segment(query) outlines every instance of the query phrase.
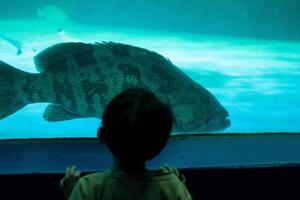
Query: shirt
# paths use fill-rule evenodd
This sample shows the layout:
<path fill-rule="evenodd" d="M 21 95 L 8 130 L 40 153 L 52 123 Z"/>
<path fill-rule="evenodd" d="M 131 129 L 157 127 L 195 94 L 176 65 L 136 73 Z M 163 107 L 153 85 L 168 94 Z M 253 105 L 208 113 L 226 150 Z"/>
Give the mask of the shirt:
<path fill-rule="evenodd" d="M 69 200 L 192 200 L 192 198 L 185 186 L 174 173 L 170 172 L 166 173 L 161 171 L 153 172 L 148 171 L 142 172 L 132 172 L 118 171 L 106 170 L 108 171 L 94 173 L 81 178 L 75 186 L 70 196 Z"/>

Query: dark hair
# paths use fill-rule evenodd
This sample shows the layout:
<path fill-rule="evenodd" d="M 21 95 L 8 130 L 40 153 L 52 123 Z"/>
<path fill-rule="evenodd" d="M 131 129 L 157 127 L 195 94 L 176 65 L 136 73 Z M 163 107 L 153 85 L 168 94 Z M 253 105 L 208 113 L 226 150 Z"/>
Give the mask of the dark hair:
<path fill-rule="evenodd" d="M 169 138 L 172 129 L 173 121 L 173 116 L 170 107 L 161 101 L 151 92 L 145 89 L 139 88 L 132 88 L 124 91 L 115 97 L 108 105 L 103 113 L 102 124 L 98 132 L 98 137 L 106 143 L 112 154 L 120 159 L 131 161 L 147 161 L 159 154 L 166 144 Z"/>

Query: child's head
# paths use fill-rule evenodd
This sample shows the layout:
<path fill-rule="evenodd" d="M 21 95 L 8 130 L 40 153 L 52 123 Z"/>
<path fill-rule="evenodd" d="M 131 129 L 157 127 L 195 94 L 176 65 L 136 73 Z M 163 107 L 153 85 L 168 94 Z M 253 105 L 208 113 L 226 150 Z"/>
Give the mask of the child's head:
<path fill-rule="evenodd" d="M 147 90 L 139 88 L 135 88 L 126 90 L 115 97 L 105 109 L 102 120 L 102 126 L 98 132 L 98 137 L 104 140 L 112 154 L 120 160 L 136 162 L 144 162 L 151 159 L 160 153 L 166 144 L 172 129 L 173 119 L 171 108 L 159 100 L 154 94 Z"/>

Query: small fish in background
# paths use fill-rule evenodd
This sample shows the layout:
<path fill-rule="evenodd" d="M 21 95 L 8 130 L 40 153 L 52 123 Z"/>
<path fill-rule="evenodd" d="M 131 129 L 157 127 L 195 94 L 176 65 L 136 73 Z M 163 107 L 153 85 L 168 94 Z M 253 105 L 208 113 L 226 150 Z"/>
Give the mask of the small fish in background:
<path fill-rule="evenodd" d="M 4 35 L 0 35 L 0 37 L 13 46 L 17 49 L 17 51 L 16 55 L 21 55 L 23 53 L 22 48 L 22 43 L 19 41 L 15 39 L 8 37 Z"/>
<path fill-rule="evenodd" d="M 65 30 L 61 28 L 59 28 L 58 27 L 57 32 L 59 35 L 64 35 L 65 34 Z"/>
<path fill-rule="evenodd" d="M 55 5 L 48 5 L 46 6 L 45 6 L 36 10 L 36 15 L 38 19 L 42 19 L 48 21 L 57 22 L 62 21 L 66 21 L 67 19 L 67 17 L 65 13 L 62 9 Z"/>
<path fill-rule="evenodd" d="M 189 77 L 169 60 L 159 54 L 142 48 L 124 44 L 109 42 L 90 44 L 91 43 L 69 42 L 54 45 L 37 54 L 34 59 L 36 67 L 40 73 L 30 73 L 22 71 L 0 61 L 0 119 L 6 118 L 25 106 L 34 103 L 51 103 L 45 110 L 43 116 L 45 120 L 54 122 L 82 118 L 101 118 L 103 111 L 112 98 L 124 90 L 133 87 L 141 87 L 151 90 L 162 100 L 172 107 L 175 117 L 174 131 L 186 132 L 195 131 L 204 132 L 222 130 L 230 126 L 229 113 L 210 92 Z"/>

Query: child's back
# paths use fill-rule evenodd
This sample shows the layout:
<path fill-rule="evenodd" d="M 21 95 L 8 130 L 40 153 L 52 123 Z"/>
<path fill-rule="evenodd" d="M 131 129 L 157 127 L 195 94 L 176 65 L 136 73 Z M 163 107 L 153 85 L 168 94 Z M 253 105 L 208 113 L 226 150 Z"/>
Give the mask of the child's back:
<path fill-rule="evenodd" d="M 101 173 L 95 173 L 82 177 L 75 187 L 71 195 L 70 199 L 75 200 L 91 199 L 92 200 L 152 200 L 156 199 L 161 200 L 190 200 L 192 199 L 188 191 L 185 186 L 173 172 L 166 173 L 162 172 L 158 173 L 152 172 L 147 172 L 143 173 L 139 172 L 135 173 L 134 172 L 118 171 L 116 172 L 109 170 Z"/>
<path fill-rule="evenodd" d="M 70 197 L 71 200 L 83 200 L 87 199 L 92 200 L 151 200 L 155 199 L 166 200 L 188 200 L 192 199 L 184 183 L 180 180 L 178 175 L 171 170 L 150 171 L 146 169 L 146 162 L 159 154 L 166 144 L 172 129 L 173 119 L 172 113 L 169 107 L 156 98 L 151 92 L 143 89 L 129 89 L 116 96 L 105 109 L 102 120 L 102 125 L 97 133 L 101 143 L 104 141 L 111 152 L 113 156 L 113 167 L 105 172 L 94 173 L 81 178 L 73 190 Z"/>

